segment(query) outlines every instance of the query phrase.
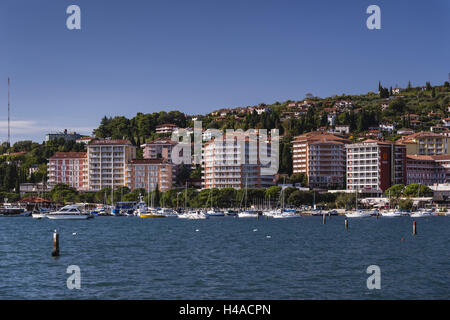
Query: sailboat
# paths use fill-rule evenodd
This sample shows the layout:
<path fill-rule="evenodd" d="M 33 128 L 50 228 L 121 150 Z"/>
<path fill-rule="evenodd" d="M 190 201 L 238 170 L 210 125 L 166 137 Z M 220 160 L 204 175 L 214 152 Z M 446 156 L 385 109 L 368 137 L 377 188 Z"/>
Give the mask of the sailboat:
<path fill-rule="evenodd" d="M 208 217 L 221 217 L 225 216 L 224 212 L 217 210 L 216 211 L 213 207 L 212 196 L 212 189 L 214 188 L 210 188 L 209 199 L 208 197 L 207 205 L 209 201 L 211 203 L 211 207 L 210 209 L 206 211 L 205 215 Z"/>
<path fill-rule="evenodd" d="M 355 188 L 355 196 L 356 194 L 355 201 L 355 210 L 345 214 L 347 218 L 358 218 L 371 217 L 371 214 L 360 209 L 358 209 L 358 192 Z"/>
<path fill-rule="evenodd" d="M 258 213 L 256 211 L 247 209 L 247 200 L 248 196 L 247 192 L 248 186 L 248 173 L 246 176 L 246 182 L 244 194 L 243 199 L 245 198 L 245 208 L 244 210 L 239 212 L 238 215 L 239 218 L 256 218 L 258 217 Z M 242 205 L 242 201 L 241 202 Z"/>
<path fill-rule="evenodd" d="M 285 207 L 285 203 L 284 188 L 282 188 L 280 195 L 281 207 L 278 211 L 277 209 L 272 216 L 274 218 L 293 218 L 300 217 L 300 215 L 297 215 L 295 209 L 286 209 Z"/>
<path fill-rule="evenodd" d="M 155 207 L 154 209 L 154 192 L 152 192 L 151 201 L 151 206 L 146 209 L 145 212 L 141 213 L 139 216 L 139 217 L 144 218 L 164 218 L 166 217 L 165 214 L 160 213 Z"/>

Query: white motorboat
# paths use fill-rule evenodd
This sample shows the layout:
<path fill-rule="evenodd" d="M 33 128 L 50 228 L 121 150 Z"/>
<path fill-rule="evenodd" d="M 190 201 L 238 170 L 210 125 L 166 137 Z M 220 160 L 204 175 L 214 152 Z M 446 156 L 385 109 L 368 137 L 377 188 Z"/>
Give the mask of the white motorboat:
<path fill-rule="evenodd" d="M 194 211 L 189 211 L 187 214 L 187 219 L 195 220 L 202 219 L 206 219 L 209 217 L 205 215 L 205 213 L 200 210 L 192 210 Z"/>
<path fill-rule="evenodd" d="M 357 210 L 353 211 L 349 212 L 351 213 L 346 213 L 345 216 L 349 218 L 358 218 L 371 217 L 371 213 L 363 210 Z"/>
<path fill-rule="evenodd" d="M 157 213 L 162 214 L 166 217 L 175 217 L 175 218 L 179 216 L 173 211 L 175 210 L 168 208 L 162 208 L 158 210 Z"/>
<path fill-rule="evenodd" d="M 238 215 L 239 218 L 256 218 L 258 217 L 258 213 L 256 211 L 246 210 L 245 210 L 238 213 Z"/>
<path fill-rule="evenodd" d="M 296 218 L 300 217 L 300 215 L 295 213 L 297 212 L 294 210 L 289 210 L 285 209 L 278 213 L 273 215 L 273 218 Z"/>
<path fill-rule="evenodd" d="M 422 209 L 415 212 L 410 215 L 412 218 L 427 217 L 435 216 L 437 214 L 430 209 Z"/>
<path fill-rule="evenodd" d="M 82 220 L 92 218 L 94 217 L 89 213 L 83 211 L 79 205 L 67 205 L 56 211 L 46 214 L 46 218 L 53 220 Z"/>
<path fill-rule="evenodd" d="M 381 213 L 382 217 L 401 217 L 402 215 L 402 213 L 398 210 L 390 210 L 386 211 L 382 211 Z"/>

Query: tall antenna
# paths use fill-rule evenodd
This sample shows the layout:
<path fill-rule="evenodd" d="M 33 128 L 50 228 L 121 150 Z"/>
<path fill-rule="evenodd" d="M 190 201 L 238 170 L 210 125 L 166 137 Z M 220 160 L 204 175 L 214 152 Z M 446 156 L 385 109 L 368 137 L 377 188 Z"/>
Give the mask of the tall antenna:
<path fill-rule="evenodd" d="M 9 147 L 11 142 L 10 139 L 10 79 L 8 76 L 8 147 Z"/>

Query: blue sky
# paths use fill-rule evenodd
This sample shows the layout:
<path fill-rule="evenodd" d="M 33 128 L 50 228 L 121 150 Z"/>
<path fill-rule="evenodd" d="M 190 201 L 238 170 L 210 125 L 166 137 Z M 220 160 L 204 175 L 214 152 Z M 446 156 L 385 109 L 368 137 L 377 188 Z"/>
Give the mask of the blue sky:
<path fill-rule="evenodd" d="M 138 112 L 179 110 L 189 114 L 206 113 L 222 107 L 234 107 L 299 99 L 309 92 L 321 97 L 345 93 L 356 94 L 376 90 L 379 80 L 386 86 L 406 86 L 409 79 L 415 85 L 422 85 L 427 81 L 438 85 L 447 80 L 450 69 L 450 2 L 446 0 L 414 1 L 366 1 L 362 0 L 322 1 L 211 0 L 207 1 L 141 0 L 116 1 L 90 0 L 2 0 L 0 4 L 0 87 L 0 141 L 6 140 L 7 94 L 7 76 L 12 78 L 12 141 L 27 139 L 41 142 L 47 132 L 67 128 L 89 135 L 103 116 L 124 115 L 131 118 Z M 66 25 L 66 8 L 73 3 L 81 7 L 82 30 L 67 30 Z M 375 3 L 381 7 L 381 30 L 368 30 L 366 26 L 366 7 Z"/>

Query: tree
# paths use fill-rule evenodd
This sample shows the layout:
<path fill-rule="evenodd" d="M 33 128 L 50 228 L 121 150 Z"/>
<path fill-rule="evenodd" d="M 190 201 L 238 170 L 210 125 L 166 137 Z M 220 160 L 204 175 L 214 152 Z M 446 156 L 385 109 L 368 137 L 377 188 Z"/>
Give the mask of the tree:
<path fill-rule="evenodd" d="M 393 198 L 399 198 L 402 196 L 403 192 L 403 189 L 406 187 L 402 184 L 396 184 L 385 190 L 384 194 L 388 196 L 390 195 Z"/>
<path fill-rule="evenodd" d="M 290 183 L 295 184 L 299 183 L 303 186 L 305 186 L 308 184 L 307 175 L 302 173 L 295 173 L 297 174 L 292 174 L 289 179 L 290 181 Z"/>
<path fill-rule="evenodd" d="M 411 184 L 407 186 L 406 186 L 402 194 L 406 197 L 428 197 L 433 195 L 433 193 L 431 189 L 427 186 L 420 184 Z"/>
<path fill-rule="evenodd" d="M 274 203 L 273 201 L 278 201 L 280 196 L 280 191 L 281 193 L 282 188 L 278 186 L 272 186 L 268 188 L 267 188 L 265 192 L 265 198 L 268 199 L 269 199 Z"/>

